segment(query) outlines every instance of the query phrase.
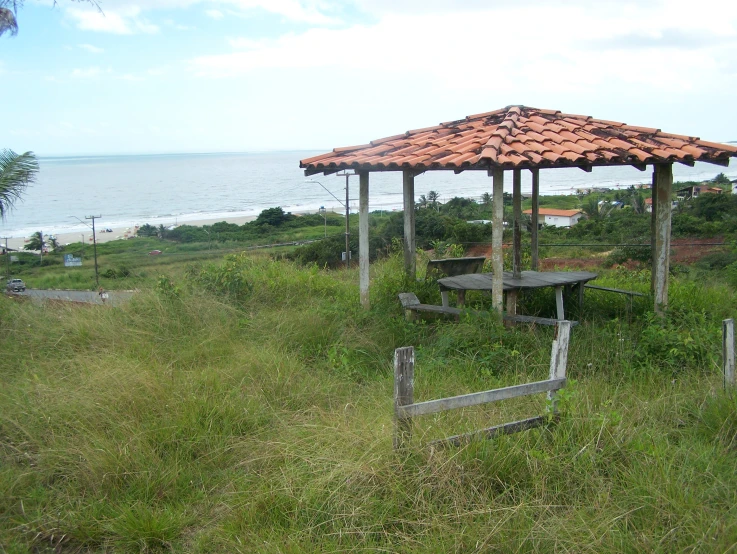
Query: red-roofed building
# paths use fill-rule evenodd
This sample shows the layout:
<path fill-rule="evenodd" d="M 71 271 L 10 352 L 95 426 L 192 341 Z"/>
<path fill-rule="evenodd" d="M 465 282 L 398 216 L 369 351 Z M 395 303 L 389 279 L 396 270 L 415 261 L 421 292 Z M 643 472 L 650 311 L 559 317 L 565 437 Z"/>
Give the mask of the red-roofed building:
<path fill-rule="evenodd" d="M 583 215 L 583 213 L 579 210 L 570 210 L 546 208 L 539 208 L 538 215 L 538 225 L 548 225 L 558 227 L 570 227 L 576 224 Z M 532 216 L 532 210 L 529 209 L 522 213 Z"/>

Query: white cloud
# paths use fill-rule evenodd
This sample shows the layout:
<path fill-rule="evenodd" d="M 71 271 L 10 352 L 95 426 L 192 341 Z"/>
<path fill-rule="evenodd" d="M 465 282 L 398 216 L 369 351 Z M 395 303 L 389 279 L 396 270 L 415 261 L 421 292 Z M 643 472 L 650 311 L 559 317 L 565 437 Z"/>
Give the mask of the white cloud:
<path fill-rule="evenodd" d="M 100 53 L 104 52 L 104 49 L 95 46 L 90 44 L 77 44 L 78 48 L 85 50 L 91 53 Z"/>
<path fill-rule="evenodd" d="M 155 33 L 159 30 L 158 26 L 141 17 L 141 8 L 134 6 L 124 6 L 117 9 L 106 7 L 104 12 L 88 8 L 68 7 L 66 12 L 76 23 L 79 29 L 123 35 L 139 33 Z"/>
<path fill-rule="evenodd" d="M 205 14 L 209 17 L 213 19 L 218 20 L 222 19 L 225 15 L 219 10 L 215 9 L 205 10 Z"/>
<path fill-rule="evenodd" d="M 373 79 L 384 86 L 401 75 L 414 75 L 435 80 L 440 89 L 502 92 L 512 100 L 554 92 L 574 91 L 583 94 L 598 90 L 645 86 L 660 94 L 681 89 L 706 87 L 718 77 L 718 67 L 737 47 L 737 1 L 721 5 L 721 17 L 716 20 L 704 13 L 686 9 L 687 0 L 670 0 L 682 4 L 682 9 L 662 10 L 659 2 L 652 1 L 641 4 L 600 3 L 595 11 L 576 1 L 553 5 L 540 2 L 475 11 L 420 14 L 386 13 L 373 25 L 357 25 L 344 29 L 314 28 L 299 34 L 287 34 L 274 40 L 256 41 L 246 38 L 232 38 L 229 43 L 237 52 L 197 57 L 190 61 L 190 67 L 199 76 L 233 76 L 268 68 L 319 70 L 321 76 L 350 70 L 373 75 Z M 684 36 L 704 36 L 710 39 L 686 45 L 677 55 L 673 51 Z M 646 37 L 645 43 L 632 45 L 633 37 Z"/>
<path fill-rule="evenodd" d="M 74 78 L 93 78 L 98 77 L 104 74 L 112 74 L 112 70 L 109 66 L 107 69 L 103 69 L 97 66 L 85 68 L 74 68 L 70 75 Z"/>

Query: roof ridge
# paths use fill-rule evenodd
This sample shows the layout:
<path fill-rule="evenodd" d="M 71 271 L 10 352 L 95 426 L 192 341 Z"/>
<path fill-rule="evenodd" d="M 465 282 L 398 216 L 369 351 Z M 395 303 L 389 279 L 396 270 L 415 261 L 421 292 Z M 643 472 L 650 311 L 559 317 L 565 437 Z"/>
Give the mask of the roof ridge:
<path fill-rule="evenodd" d="M 501 145 L 505 142 L 507 137 L 511 135 L 513 130 L 517 128 L 517 124 L 519 119 L 522 114 L 522 110 L 529 109 L 524 106 L 507 106 L 505 117 L 498 125 L 496 130 L 492 133 L 487 141 L 482 148 L 481 155 L 482 158 L 488 158 L 493 162 L 498 162 L 498 158 L 501 153 Z"/>

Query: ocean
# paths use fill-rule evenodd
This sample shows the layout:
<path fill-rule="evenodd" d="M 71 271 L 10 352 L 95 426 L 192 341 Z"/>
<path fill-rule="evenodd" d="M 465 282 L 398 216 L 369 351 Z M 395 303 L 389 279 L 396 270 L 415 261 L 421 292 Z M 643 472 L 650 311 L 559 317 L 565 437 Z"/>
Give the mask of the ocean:
<path fill-rule="evenodd" d="M 287 212 L 315 211 L 324 205 L 328 210 L 342 211 L 340 204 L 325 189 L 341 200 L 345 198 L 345 177 L 315 175 L 307 179 L 299 167 L 299 160 L 315 155 L 321 151 L 296 151 L 292 152 L 39 157 L 40 171 L 36 182 L 29 188 L 6 220 L 0 223 L 0 236 L 25 237 L 41 229 L 46 234 L 87 231 L 86 225 L 78 220 L 90 215 L 100 215 L 97 225 L 108 227 L 129 227 L 146 223 L 170 225 L 202 220 L 256 215 L 266 208 L 280 206 Z M 589 173 L 576 169 L 541 170 L 541 194 L 570 194 L 581 188 L 597 187 L 622 188 L 651 181 L 651 171 L 641 172 L 631 167 L 604 167 Z M 436 171 L 418 176 L 415 181 L 416 197 L 437 190 L 442 202 L 456 196 L 479 198 L 485 192 L 491 192 L 491 179 L 483 172 L 466 172 L 456 175 L 452 172 Z M 371 173 L 369 204 L 371 210 L 394 210 L 402 207 L 402 178 L 400 172 Z M 674 180 L 709 180 L 722 171 L 733 179 L 737 176 L 736 167 L 724 168 L 698 162 L 694 168 L 674 163 Z M 354 212 L 358 206 L 358 179 L 350 178 L 350 205 Z M 522 193 L 530 194 L 530 172 L 523 171 Z M 511 173 L 507 172 L 504 189 L 511 192 Z"/>

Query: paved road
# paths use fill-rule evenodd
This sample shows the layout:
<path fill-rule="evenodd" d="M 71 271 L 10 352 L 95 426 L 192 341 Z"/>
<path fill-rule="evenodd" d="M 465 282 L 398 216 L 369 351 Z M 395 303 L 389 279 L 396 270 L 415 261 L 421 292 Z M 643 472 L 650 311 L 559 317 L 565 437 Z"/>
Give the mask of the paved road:
<path fill-rule="evenodd" d="M 102 300 L 98 293 L 89 291 L 58 290 L 27 289 L 23 292 L 13 293 L 22 296 L 30 297 L 39 301 L 49 299 L 70 301 L 87 303 L 102 304 Z M 128 301 L 133 297 L 134 292 L 118 291 L 108 291 L 108 298 L 105 302 L 106 305 L 118 305 Z"/>

